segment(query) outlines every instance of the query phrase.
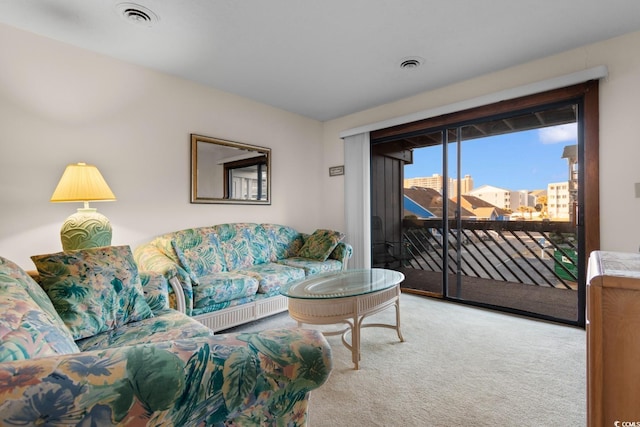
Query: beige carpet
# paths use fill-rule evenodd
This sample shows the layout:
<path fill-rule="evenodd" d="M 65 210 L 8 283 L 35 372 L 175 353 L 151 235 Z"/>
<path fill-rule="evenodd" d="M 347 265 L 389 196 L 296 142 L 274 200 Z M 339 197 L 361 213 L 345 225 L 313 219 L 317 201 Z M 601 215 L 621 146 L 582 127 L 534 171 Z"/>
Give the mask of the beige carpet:
<path fill-rule="evenodd" d="M 365 328 L 362 334 L 362 358 L 359 371 L 354 371 L 349 352 L 342 344 L 339 336 L 327 337 L 333 349 L 334 368 L 327 383 L 310 394 L 309 427 L 428 426 L 586 426 L 586 373 L 585 333 L 583 329 L 539 321 L 404 293 L 401 299 L 402 331 L 406 342 L 400 343 L 393 329 Z M 295 322 L 284 313 L 240 327 L 233 331 L 250 331 L 268 328 L 295 326 Z M 394 310 L 390 309 L 371 317 L 371 321 L 394 321 Z"/>

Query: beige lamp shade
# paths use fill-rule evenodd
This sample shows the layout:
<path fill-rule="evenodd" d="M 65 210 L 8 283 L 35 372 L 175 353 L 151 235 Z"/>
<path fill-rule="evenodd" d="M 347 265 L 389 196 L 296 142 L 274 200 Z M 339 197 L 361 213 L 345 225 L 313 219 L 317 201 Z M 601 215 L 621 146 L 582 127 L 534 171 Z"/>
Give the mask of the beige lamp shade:
<path fill-rule="evenodd" d="M 108 219 L 89 206 L 89 201 L 115 201 L 115 196 L 98 170 L 94 165 L 88 165 L 84 163 L 68 164 L 50 200 L 52 202 L 84 202 L 84 208 L 78 208 L 77 212 L 68 217 L 63 224 L 60 232 L 63 249 L 65 251 L 105 246 L 111 245 L 112 229 Z"/>
<path fill-rule="evenodd" d="M 84 163 L 68 164 L 50 200 L 52 202 L 77 202 L 100 201 L 111 201 L 116 200 L 115 196 L 102 176 L 96 166 Z"/>

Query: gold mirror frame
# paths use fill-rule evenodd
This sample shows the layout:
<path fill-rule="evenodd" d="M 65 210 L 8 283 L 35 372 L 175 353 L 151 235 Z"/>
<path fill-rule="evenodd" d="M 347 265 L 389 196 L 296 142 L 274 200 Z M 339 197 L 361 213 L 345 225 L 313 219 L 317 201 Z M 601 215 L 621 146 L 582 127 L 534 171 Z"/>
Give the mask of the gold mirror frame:
<path fill-rule="evenodd" d="M 271 149 L 247 144 L 194 134 L 191 134 L 191 203 L 228 204 L 250 204 L 267 205 L 271 204 Z"/>

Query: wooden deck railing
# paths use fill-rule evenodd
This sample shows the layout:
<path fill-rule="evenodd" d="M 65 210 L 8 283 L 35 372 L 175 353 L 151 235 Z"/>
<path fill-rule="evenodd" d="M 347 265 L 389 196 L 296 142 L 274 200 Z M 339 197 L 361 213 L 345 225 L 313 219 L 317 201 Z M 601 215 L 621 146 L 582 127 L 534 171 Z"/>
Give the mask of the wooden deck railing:
<path fill-rule="evenodd" d="M 451 274 L 460 271 L 462 275 L 497 280 L 557 288 L 576 289 L 577 278 L 577 241 L 574 227 L 569 222 L 549 221 L 512 221 L 450 220 L 448 224 L 448 239 L 443 238 L 441 219 L 429 219 L 425 220 L 405 219 L 403 223 L 403 245 L 396 245 L 393 249 L 405 268 L 412 268 L 438 272 L 446 268 Z"/>

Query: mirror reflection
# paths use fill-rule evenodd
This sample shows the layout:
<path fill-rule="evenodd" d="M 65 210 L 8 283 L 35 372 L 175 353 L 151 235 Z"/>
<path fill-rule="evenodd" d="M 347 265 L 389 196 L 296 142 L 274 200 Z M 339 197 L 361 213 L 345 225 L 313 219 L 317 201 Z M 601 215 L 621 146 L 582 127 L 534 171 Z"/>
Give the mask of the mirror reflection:
<path fill-rule="evenodd" d="M 192 175 L 191 184 L 192 188 L 191 203 L 229 203 L 252 204 L 270 204 L 270 175 L 271 149 L 199 135 L 191 134 L 191 161 Z"/>

